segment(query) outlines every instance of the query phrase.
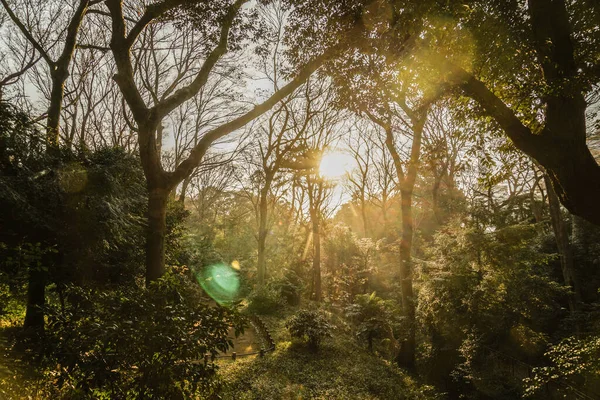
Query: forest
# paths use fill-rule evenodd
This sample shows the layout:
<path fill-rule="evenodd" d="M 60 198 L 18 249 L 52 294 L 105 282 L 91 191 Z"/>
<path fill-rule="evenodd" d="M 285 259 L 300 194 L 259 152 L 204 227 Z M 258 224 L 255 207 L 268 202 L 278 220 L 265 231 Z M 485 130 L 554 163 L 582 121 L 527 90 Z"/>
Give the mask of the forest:
<path fill-rule="evenodd" d="M 0 0 L 0 400 L 25 399 L 296 399 L 484 400 L 503 399 L 600 399 L 600 2 L 596 0 Z"/>

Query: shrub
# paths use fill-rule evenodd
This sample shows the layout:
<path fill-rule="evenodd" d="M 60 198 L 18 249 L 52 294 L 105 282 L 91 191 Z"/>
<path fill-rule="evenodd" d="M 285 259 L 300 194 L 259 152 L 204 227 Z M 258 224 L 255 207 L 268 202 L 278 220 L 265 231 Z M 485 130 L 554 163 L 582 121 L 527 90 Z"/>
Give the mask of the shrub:
<path fill-rule="evenodd" d="M 369 350 L 373 350 L 373 343 L 374 339 L 387 339 L 391 342 L 392 347 L 397 346 L 397 341 L 394 336 L 393 323 L 397 318 L 394 314 L 399 311 L 397 306 L 391 301 L 387 301 L 373 294 L 357 295 L 353 304 L 345 308 L 346 316 L 354 323 L 356 337 L 360 340 L 367 342 Z"/>
<path fill-rule="evenodd" d="M 322 312 L 310 310 L 300 310 L 287 321 L 285 325 L 292 337 L 305 341 L 312 350 L 317 350 L 322 339 L 332 336 L 333 327 L 327 320 Z"/>
<path fill-rule="evenodd" d="M 288 305 L 297 306 L 300 302 L 302 293 L 305 287 L 299 274 L 295 270 L 291 269 L 286 269 L 283 278 L 276 283 L 276 286 L 282 298 L 286 301 Z"/>
<path fill-rule="evenodd" d="M 533 377 L 525 379 L 526 389 L 525 393 L 526 397 L 533 397 L 544 390 L 549 383 L 565 398 L 570 398 L 576 394 L 600 387 L 600 379 L 598 375 L 600 368 L 600 336 L 592 336 L 582 339 L 571 337 L 564 339 L 559 343 L 551 347 L 545 355 L 552 361 L 550 366 L 533 368 Z"/>
<path fill-rule="evenodd" d="M 266 286 L 262 287 L 259 287 L 252 291 L 248 297 L 249 304 L 247 309 L 249 313 L 263 315 L 274 314 L 282 308 L 283 304 L 283 300 L 277 290 L 270 286 Z"/>
<path fill-rule="evenodd" d="M 57 388 L 54 397 L 73 398 L 83 397 L 134 398 L 159 398 L 180 399 L 190 397 L 200 389 L 215 385 L 215 367 L 211 364 L 206 365 L 202 362 L 204 354 L 210 352 L 225 351 L 232 345 L 227 333 L 233 324 L 238 331 L 243 326 L 236 313 L 222 307 L 210 307 L 203 303 L 200 291 L 183 276 L 170 273 L 147 288 L 136 288 L 96 293 L 82 288 L 70 287 L 67 297 L 70 301 L 64 310 L 48 309 L 49 322 L 47 332 L 47 359 L 52 369 L 49 373 Z"/>

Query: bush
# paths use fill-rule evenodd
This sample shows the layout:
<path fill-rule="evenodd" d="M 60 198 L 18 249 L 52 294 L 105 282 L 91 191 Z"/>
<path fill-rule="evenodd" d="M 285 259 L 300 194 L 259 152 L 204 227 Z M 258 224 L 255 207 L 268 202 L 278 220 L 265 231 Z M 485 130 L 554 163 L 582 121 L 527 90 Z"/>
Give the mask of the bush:
<path fill-rule="evenodd" d="M 357 295 L 353 304 L 345 308 L 346 316 L 354 323 L 356 336 L 359 340 L 367 342 L 369 350 L 373 351 L 373 343 L 374 339 L 387 339 L 391 344 L 392 350 L 399 345 L 394 335 L 393 323 L 398 319 L 396 314 L 399 314 L 399 307 L 391 301 L 377 297 L 375 292 L 369 295 Z"/>
<path fill-rule="evenodd" d="M 212 364 L 204 365 L 203 356 L 207 353 L 224 352 L 232 345 L 227 333 L 233 324 L 237 331 L 243 329 L 241 321 L 235 312 L 222 307 L 210 307 L 203 303 L 200 291 L 183 276 L 170 273 L 147 288 L 137 288 L 98 293 L 73 286 L 68 291 L 69 304 L 63 309 L 48 309 L 47 349 L 46 356 L 51 368 L 49 374 L 56 388 L 55 398 L 97 398 L 105 396 L 109 398 L 159 398 L 180 399 L 190 397 L 200 389 L 215 385 L 215 368 Z"/>
<path fill-rule="evenodd" d="M 249 313 L 263 315 L 269 315 L 277 312 L 283 307 L 283 300 L 281 297 L 279 292 L 270 286 L 265 286 L 263 287 L 259 287 L 252 291 L 248 297 L 249 304 L 247 309 Z"/>
<path fill-rule="evenodd" d="M 295 306 L 299 305 L 300 303 L 302 292 L 304 291 L 305 287 L 299 274 L 295 270 L 291 269 L 286 269 L 284 275 L 282 279 L 276 282 L 276 286 L 282 298 L 286 301 L 288 305 Z"/>
<path fill-rule="evenodd" d="M 317 350 L 322 339 L 332 336 L 333 327 L 327 320 L 322 312 L 309 310 L 301 310 L 294 315 L 287 321 L 285 325 L 292 337 L 305 341 L 312 350 Z"/>
<path fill-rule="evenodd" d="M 591 336 L 584 339 L 579 339 L 575 337 L 570 337 L 551 347 L 545 355 L 551 360 L 551 366 L 533 368 L 533 377 L 525 379 L 526 391 L 526 397 L 533 397 L 544 390 L 549 384 L 565 398 L 570 398 L 578 392 L 592 395 L 594 389 L 600 387 L 600 379 L 598 375 L 600 368 L 600 336 Z"/>

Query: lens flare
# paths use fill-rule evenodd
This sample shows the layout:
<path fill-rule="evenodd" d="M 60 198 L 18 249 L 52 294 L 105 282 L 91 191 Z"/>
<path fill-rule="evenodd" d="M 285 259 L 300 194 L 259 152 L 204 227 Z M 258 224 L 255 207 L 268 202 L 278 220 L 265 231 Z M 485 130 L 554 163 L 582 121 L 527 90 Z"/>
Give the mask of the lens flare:
<path fill-rule="evenodd" d="M 239 277 L 236 271 L 232 266 L 224 264 L 217 264 L 206 267 L 195 276 L 201 286 L 208 295 L 219 304 L 226 304 L 236 301 L 240 285 Z"/>

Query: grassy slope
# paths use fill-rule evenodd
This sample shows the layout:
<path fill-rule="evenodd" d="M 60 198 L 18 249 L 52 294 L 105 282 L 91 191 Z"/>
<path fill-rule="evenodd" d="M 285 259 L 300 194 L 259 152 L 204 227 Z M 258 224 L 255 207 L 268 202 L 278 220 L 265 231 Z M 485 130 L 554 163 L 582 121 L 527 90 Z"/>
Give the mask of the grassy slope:
<path fill-rule="evenodd" d="M 348 334 L 338 331 L 333 339 L 325 341 L 318 353 L 312 353 L 300 344 L 292 343 L 284 327 L 285 318 L 267 318 L 265 320 L 277 343 L 276 350 L 262 359 L 256 358 L 246 358 L 222 366 L 221 375 L 225 384 L 223 398 L 232 400 L 253 399 L 267 400 L 272 399 L 418 399 L 428 400 L 439 398 L 431 388 L 420 385 L 395 366 L 371 354 L 359 346 Z"/>

